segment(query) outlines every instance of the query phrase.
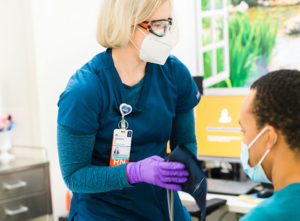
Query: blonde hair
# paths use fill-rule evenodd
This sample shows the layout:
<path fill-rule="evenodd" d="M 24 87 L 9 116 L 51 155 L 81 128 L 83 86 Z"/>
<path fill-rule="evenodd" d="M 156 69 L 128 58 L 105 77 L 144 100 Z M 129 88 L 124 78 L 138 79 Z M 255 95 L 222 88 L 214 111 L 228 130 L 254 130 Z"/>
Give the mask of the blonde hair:
<path fill-rule="evenodd" d="M 98 20 L 97 31 L 97 40 L 99 44 L 106 48 L 119 48 L 124 47 L 128 44 L 132 34 L 136 27 L 136 25 L 150 18 L 155 11 L 164 3 L 167 1 L 169 2 L 172 9 L 172 0 L 103 0 L 102 6 L 100 12 Z"/>

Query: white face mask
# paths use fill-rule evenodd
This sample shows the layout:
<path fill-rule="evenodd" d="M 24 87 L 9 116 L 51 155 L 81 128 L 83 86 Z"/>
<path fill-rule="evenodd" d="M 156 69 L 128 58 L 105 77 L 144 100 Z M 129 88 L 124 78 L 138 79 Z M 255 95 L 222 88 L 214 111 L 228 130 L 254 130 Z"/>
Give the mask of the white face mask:
<path fill-rule="evenodd" d="M 143 32 L 139 27 L 138 30 L 140 31 L 146 36 L 139 50 L 132 40 L 131 42 L 140 52 L 140 59 L 146 62 L 154 63 L 157 64 L 164 65 L 171 51 L 176 44 L 177 42 L 177 34 L 173 31 L 167 31 L 165 36 L 161 37 L 156 36 L 150 33 L 148 35 Z"/>
<path fill-rule="evenodd" d="M 256 166 L 252 167 L 249 164 L 249 150 L 253 145 L 261 136 L 268 128 L 269 127 L 265 127 L 252 141 L 249 145 L 246 144 L 242 142 L 241 157 L 240 157 L 243 168 L 245 172 L 249 177 L 252 181 L 257 182 L 271 183 L 271 182 L 267 177 L 261 165 L 261 164 L 267 155 L 270 151 L 270 149 L 267 150 L 262 157 Z M 277 139 L 277 134 L 275 139 L 274 144 L 276 143 Z"/>

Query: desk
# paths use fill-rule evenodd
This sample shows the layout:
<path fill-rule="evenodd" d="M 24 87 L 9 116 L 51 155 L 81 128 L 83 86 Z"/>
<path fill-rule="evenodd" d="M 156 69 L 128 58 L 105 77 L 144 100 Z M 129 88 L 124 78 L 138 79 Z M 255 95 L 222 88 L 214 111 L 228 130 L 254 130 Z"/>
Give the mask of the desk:
<path fill-rule="evenodd" d="M 248 213 L 251 209 L 257 206 L 262 200 L 263 199 L 258 199 L 256 200 L 260 202 L 254 203 L 250 203 L 243 200 L 236 196 L 227 195 L 217 194 L 212 194 L 208 193 L 207 196 L 207 200 L 214 198 L 219 198 L 227 200 L 226 206 L 228 211 L 234 213 L 244 214 Z M 179 191 L 178 193 L 180 198 L 181 199 L 183 204 L 195 203 L 195 201 L 193 197 L 187 193 Z"/>

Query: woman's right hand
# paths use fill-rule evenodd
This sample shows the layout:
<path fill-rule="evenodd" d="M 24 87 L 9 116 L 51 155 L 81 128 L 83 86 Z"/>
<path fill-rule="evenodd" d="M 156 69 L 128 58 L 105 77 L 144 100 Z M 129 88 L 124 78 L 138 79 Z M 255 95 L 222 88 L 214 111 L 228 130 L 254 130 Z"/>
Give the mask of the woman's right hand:
<path fill-rule="evenodd" d="M 131 162 L 127 164 L 126 169 L 127 177 L 130 184 L 141 183 L 139 182 L 144 182 L 158 186 L 168 189 L 175 190 L 181 190 L 181 184 L 185 183 L 188 179 L 189 174 L 187 170 L 185 169 L 185 165 L 181 163 L 177 162 L 165 162 L 164 159 L 158 156 L 152 156 L 137 162 Z"/>

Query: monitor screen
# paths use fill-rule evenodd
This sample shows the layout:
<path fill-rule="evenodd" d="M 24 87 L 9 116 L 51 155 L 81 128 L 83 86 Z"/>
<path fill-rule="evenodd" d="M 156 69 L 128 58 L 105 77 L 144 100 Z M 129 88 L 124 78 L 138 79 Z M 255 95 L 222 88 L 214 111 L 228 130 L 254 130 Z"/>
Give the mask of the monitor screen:
<path fill-rule="evenodd" d="M 196 133 L 198 148 L 198 158 L 200 159 L 221 158 L 226 160 L 235 162 L 239 160 L 241 149 L 242 135 L 239 123 L 240 110 L 245 96 L 203 96 L 200 103 L 196 108 L 195 125 L 196 123 Z"/>

